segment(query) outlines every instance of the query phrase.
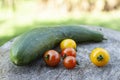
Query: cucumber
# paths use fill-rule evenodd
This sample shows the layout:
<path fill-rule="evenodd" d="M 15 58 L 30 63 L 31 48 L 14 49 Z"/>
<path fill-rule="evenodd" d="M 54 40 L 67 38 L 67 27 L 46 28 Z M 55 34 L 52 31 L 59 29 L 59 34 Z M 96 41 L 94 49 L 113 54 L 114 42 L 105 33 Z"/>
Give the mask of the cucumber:
<path fill-rule="evenodd" d="M 60 43 L 63 39 L 70 38 L 76 41 L 77 43 L 91 41 L 99 42 L 103 40 L 104 38 L 102 34 L 96 31 L 93 31 L 80 26 L 58 26 L 56 27 L 47 27 L 37 28 L 27 32 L 19 36 L 15 41 L 12 46 L 10 52 L 11 50 L 10 54 L 10 58 L 13 63 L 20 66 L 28 64 L 39 57 L 42 56 L 45 51 L 53 48 Z"/>

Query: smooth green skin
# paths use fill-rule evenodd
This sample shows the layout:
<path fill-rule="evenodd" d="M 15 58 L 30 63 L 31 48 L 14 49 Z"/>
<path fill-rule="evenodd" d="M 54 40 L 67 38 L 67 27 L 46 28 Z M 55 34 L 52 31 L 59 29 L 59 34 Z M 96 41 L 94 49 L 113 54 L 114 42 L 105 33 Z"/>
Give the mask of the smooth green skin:
<path fill-rule="evenodd" d="M 77 26 L 58 26 L 56 27 L 50 27 L 40 28 L 34 29 L 19 36 L 14 43 L 11 49 L 10 57 L 12 62 L 17 65 L 24 65 L 28 64 L 39 57 L 43 55 L 44 52 L 53 48 L 60 43 L 63 39 L 70 38 L 76 41 L 77 43 L 91 41 L 99 42 L 103 40 L 103 35 L 100 33 L 96 31 L 92 31 L 87 29 L 83 27 Z"/>

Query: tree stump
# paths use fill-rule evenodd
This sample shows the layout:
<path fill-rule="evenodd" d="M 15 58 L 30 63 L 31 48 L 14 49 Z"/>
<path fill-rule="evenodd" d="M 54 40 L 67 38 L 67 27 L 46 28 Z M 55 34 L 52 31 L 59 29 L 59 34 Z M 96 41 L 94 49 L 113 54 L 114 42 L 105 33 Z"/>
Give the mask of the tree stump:
<path fill-rule="evenodd" d="M 62 60 L 61 63 L 55 68 L 49 67 L 44 63 L 43 59 L 40 59 L 33 62 L 33 63 L 26 66 L 17 66 L 15 65 L 11 62 L 9 57 L 11 45 L 13 44 L 15 39 L 12 40 L 7 42 L 7 43 L 0 47 L 0 80 L 120 80 L 120 43 L 120 32 L 119 32 L 112 30 L 99 27 L 96 27 L 84 26 L 90 29 L 99 31 L 104 34 L 104 36 L 108 39 L 98 43 L 90 42 L 79 44 L 78 43 L 77 50 L 77 58 L 79 65 L 80 66 L 77 66 L 73 69 L 71 70 L 65 69 L 62 63 Z M 97 47 L 101 47 L 107 49 L 109 53 L 111 58 L 110 61 L 107 66 L 102 67 L 98 67 L 92 64 L 89 58 L 90 51 Z"/>

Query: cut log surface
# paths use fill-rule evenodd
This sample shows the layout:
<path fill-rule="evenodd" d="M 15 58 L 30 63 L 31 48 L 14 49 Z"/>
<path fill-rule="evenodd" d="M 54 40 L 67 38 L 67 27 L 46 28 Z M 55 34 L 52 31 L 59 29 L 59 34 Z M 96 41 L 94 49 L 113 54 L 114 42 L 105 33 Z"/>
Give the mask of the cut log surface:
<path fill-rule="evenodd" d="M 105 38 L 107 38 L 107 40 L 103 40 L 103 41 L 98 43 L 90 42 L 79 44 L 77 46 L 77 58 L 79 65 L 80 66 L 76 66 L 74 69 L 70 70 L 66 69 L 63 65 L 61 60 L 61 62 L 57 67 L 53 68 L 46 66 L 46 65 L 42 59 L 37 60 L 30 64 L 26 66 L 17 66 L 15 65 L 11 62 L 9 57 L 11 45 L 14 43 L 15 39 L 12 40 L 7 42 L 7 43 L 0 47 L 0 80 L 120 80 L 120 32 L 119 32 L 112 30 L 99 27 L 90 27 L 84 26 L 90 29 L 99 31 L 104 34 Z M 110 57 L 110 61 L 106 66 L 102 67 L 98 67 L 92 64 L 89 58 L 89 55 L 92 50 L 97 47 L 101 47 L 107 50 L 108 50 L 109 53 L 111 58 Z"/>

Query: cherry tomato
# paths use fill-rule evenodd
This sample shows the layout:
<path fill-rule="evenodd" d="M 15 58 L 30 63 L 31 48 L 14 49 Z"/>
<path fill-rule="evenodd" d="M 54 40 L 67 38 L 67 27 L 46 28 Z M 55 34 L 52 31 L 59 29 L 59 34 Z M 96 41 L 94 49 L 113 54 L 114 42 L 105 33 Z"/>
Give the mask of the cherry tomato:
<path fill-rule="evenodd" d="M 44 55 L 44 60 L 47 65 L 53 67 L 58 65 L 60 61 L 60 55 L 57 51 L 53 50 L 51 50 L 47 51 Z"/>
<path fill-rule="evenodd" d="M 93 50 L 92 51 L 90 55 L 90 58 L 91 62 L 97 66 L 102 67 L 100 66 L 104 66 L 109 62 L 110 58 L 110 55 L 109 54 L 105 49 L 101 48 L 96 48 Z"/>
<path fill-rule="evenodd" d="M 63 50 L 62 50 L 61 54 L 64 59 L 66 56 L 71 56 L 76 57 L 76 53 L 75 49 L 71 48 L 67 48 Z"/>
<path fill-rule="evenodd" d="M 65 68 L 69 69 L 73 69 L 76 65 L 76 58 L 72 56 L 68 56 L 64 59 L 63 64 L 65 67 Z"/>
<path fill-rule="evenodd" d="M 61 50 L 62 50 L 66 48 L 72 48 L 76 49 L 76 42 L 74 40 L 70 39 L 64 39 L 60 44 L 60 46 Z"/>

